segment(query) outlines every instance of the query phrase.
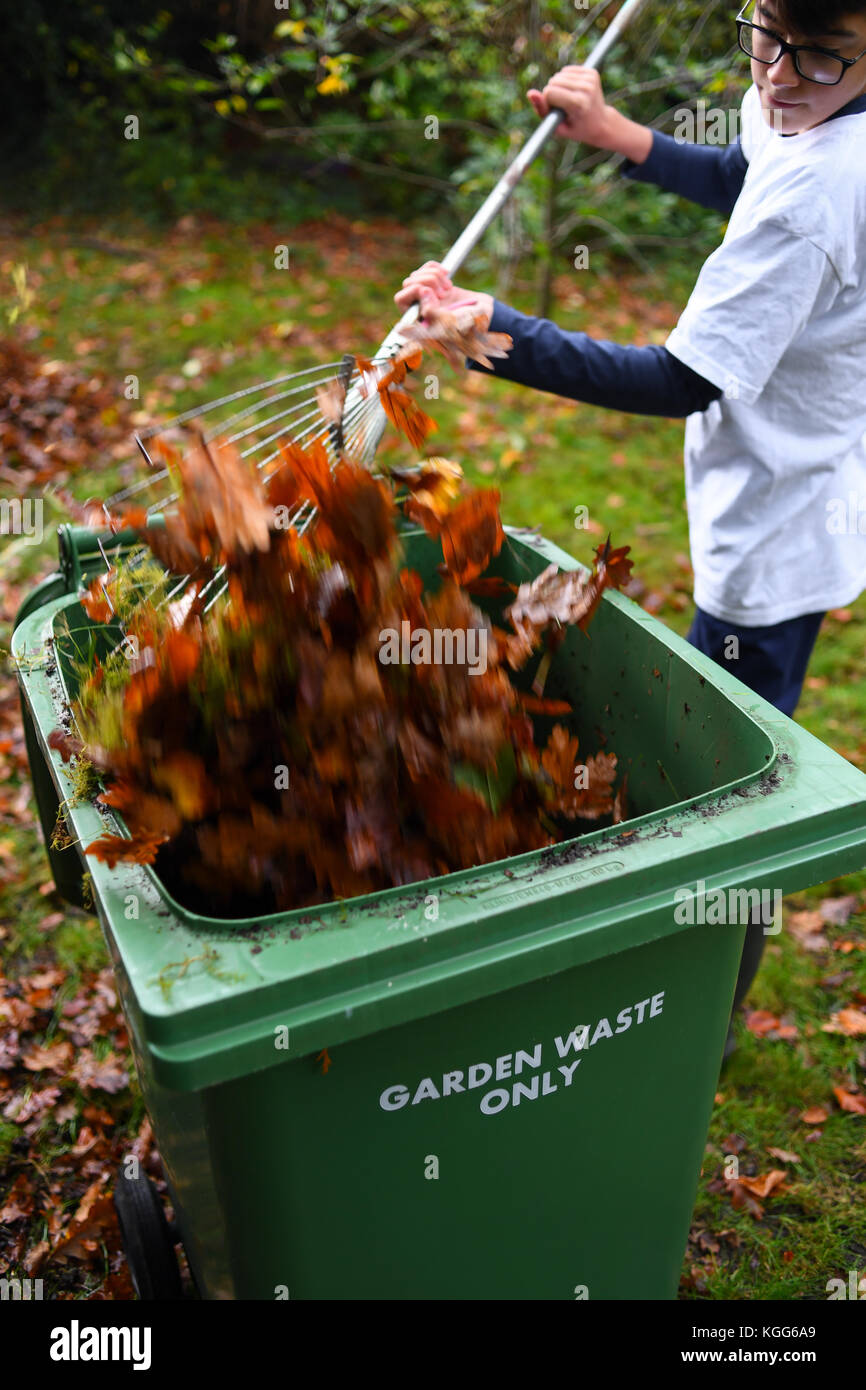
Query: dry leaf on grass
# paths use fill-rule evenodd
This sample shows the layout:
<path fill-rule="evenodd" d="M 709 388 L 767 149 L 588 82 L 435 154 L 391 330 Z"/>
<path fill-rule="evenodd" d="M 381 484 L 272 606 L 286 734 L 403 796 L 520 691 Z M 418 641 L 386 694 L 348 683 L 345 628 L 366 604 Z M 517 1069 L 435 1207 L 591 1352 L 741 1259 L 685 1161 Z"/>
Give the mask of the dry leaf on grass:
<path fill-rule="evenodd" d="M 812 1106 L 802 1112 L 799 1118 L 805 1123 L 811 1125 L 819 1125 L 824 1123 L 829 1117 L 829 1111 L 821 1106 Z"/>
<path fill-rule="evenodd" d="M 855 1036 L 866 1035 L 866 1013 L 857 1008 L 847 1008 L 832 1014 L 830 1022 L 822 1025 L 822 1031 L 829 1033 L 836 1033 L 848 1036 Z"/>
<path fill-rule="evenodd" d="M 833 1092 L 841 1109 L 850 1113 L 862 1115 L 866 1115 L 866 1097 L 858 1092 L 854 1094 L 843 1087 L 839 1086 L 833 1088 Z"/>

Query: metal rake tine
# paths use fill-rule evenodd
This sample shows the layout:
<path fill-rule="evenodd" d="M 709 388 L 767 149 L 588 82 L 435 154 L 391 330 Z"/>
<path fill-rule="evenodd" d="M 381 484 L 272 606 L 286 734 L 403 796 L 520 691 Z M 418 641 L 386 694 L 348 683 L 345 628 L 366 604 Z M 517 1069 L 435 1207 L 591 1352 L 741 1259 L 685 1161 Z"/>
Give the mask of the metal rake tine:
<path fill-rule="evenodd" d="M 301 371 L 287 374 L 247 387 L 239 389 L 202 406 L 193 407 L 173 417 L 159 425 L 142 432 L 141 438 L 150 438 L 174 426 L 181 425 L 221 407 L 253 394 L 284 384 L 289 381 L 340 366 L 341 359 L 332 363 L 319 364 Z"/>

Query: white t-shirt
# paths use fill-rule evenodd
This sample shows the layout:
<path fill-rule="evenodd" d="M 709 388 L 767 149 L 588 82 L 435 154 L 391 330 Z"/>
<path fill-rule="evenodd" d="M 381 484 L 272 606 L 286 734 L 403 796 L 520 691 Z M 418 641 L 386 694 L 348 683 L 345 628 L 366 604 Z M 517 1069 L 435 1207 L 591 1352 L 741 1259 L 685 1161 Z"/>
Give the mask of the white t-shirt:
<path fill-rule="evenodd" d="M 761 626 L 848 604 L 866 588 L 866 113 L 841 116 L 799 135 L 784 137 L 766 125 L 754 85 L 743 100 L 741 143 L 750 167 L 722 244 L 706 261 L 686 309 L 666 344 L 669 352 L 724 391 L 722 399 L 687 419 L 685 441 L 686 494 L 697 605 L 719 619 L 746 626 Z"/>

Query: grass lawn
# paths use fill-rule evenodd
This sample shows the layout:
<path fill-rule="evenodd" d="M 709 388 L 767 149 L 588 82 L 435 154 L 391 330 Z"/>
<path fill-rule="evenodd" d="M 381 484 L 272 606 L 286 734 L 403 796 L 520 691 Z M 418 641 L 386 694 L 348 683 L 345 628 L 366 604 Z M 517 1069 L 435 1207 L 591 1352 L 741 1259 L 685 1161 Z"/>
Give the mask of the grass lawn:
<path fill-rule="evenodd" d="M 34 300 L 20 323 L 42 357 L 71 362 L 112 385 L 133 426 L 149 423 L 254 380 L 375 349 L 397 316 L 391 298 L 407 271 L 434 254 L 428 232 L 337 217 L 313 224 L 236 228 L 188 218 L 159 236 L 140 227 L 53 223 L 30 228 L 7 226 L 0 234 L 0 278 L 8 290 L 13 265 L 26 263 Z M 866 1116 L 842 1111 L 832 1088 L 866 1080 L 866 1038 L 822 1030 L 833 1012 L 866 1003 L 866 877 L 865 873 L 815 888 L 786 904 L 786 930 L 770 941 L 748 1004 L 753 1031 L 739 1023 L 739 1048 L 721 1077 L 680 1291 L 683 1298 L 824 1299 L 828 1279 L 866 1270 Z M 102 1072 L 0 1059 L 0 1115 L 30 1076 L 34 1095 L 55 1086 L 59 1095 L 21 1120 L 20 1108 L 0 1118 L 0 1217 L 8 1204 L 0 1265 L 44 1276 L 47 1297 L 131 1297 L 107 1214 L 101 1227 L 94 1214 L 104 1195 L 101 1177 L 134 1142 L 149 1155 L 150 1140 L 96 919 L 65 906 L 47 884 L 48 868 L 28 802 L 23 751 L 13 735 L 14 681 L 7 661 L 0 693 L 0 778 L 8 778 L 0 813 L 0 916 L 7 996 L 32 1010 L 19 1024 L 31 1051 L 67 1040 L 87 1049 Z M 504 521 L 535 527 L 583 561 L 610 530 L 614 544 L 632 546 L 638 601 L 682 634 L 693 609 L 682 471 L 682 424 L 604 412 L 441 365 L 438 398 L 424 406 L 440 423 L 428 450 L 460 461 L 470 478 L 501 488 Z M 699 268 L 686 258 L 651 275 L 570 271 L 557 278 L 555 318 L 562 326 L 633 342 L 665 341 Z M 864 660 L 866 610 L 859 606 L 827 616 L 798 715 L 799 722 L 858 766 L 866 767 Z M 54 567 L 53 527 L 65 514 L 50 498 L 43 544 L 0 537 L 0 646 L 8 650 L 12 617 L 36 576 Z M 118 457 L 96 457 L 64 481 L 76 497 L 106 496 L 140 473 Z M 731 1177 L 760 1177 L 775 1169 L 787 1180 L 751 1207 Z M 387 436 L 386 457 L 414 457 L 407 444 Z M 532 310 L 529 284 L 510 296 L 516 307 Z M 817 916 L 825 899 L 855 899 L 825 910 L 826 922 Z M 827 1110 L 825 1121 L 803 1121 L 811 1106 Z M 279 246 L 288 247 L 288 269 L 274 266 Z M 7 1035 L 15 1010 L 0 1004 Z M 75 1042 L 78 1017 L 92 1019 Z M 457 279 L 485 287 L 469 270 Z"/>

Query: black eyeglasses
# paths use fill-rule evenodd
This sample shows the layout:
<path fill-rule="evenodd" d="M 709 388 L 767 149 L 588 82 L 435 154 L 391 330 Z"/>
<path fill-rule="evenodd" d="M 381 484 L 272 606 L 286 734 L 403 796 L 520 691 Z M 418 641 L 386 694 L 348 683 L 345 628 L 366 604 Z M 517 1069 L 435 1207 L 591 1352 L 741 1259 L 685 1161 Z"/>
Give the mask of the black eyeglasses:
<path fill-rule="evenodd" d="M 773 65 L 786 53 L 791 53 L 797 72 L 806 80 L 824 85 L 839 85 L 848 69 L 866 56 L 866 49 L 855 58 L 846 59 L 826 49 L 786 43 L 779 35 L 768 29 L 744 20 L 743 16 L 748 8 L 748 3 L 737 18 L 739 46 L 748 56 L 765 65 Z"/>

